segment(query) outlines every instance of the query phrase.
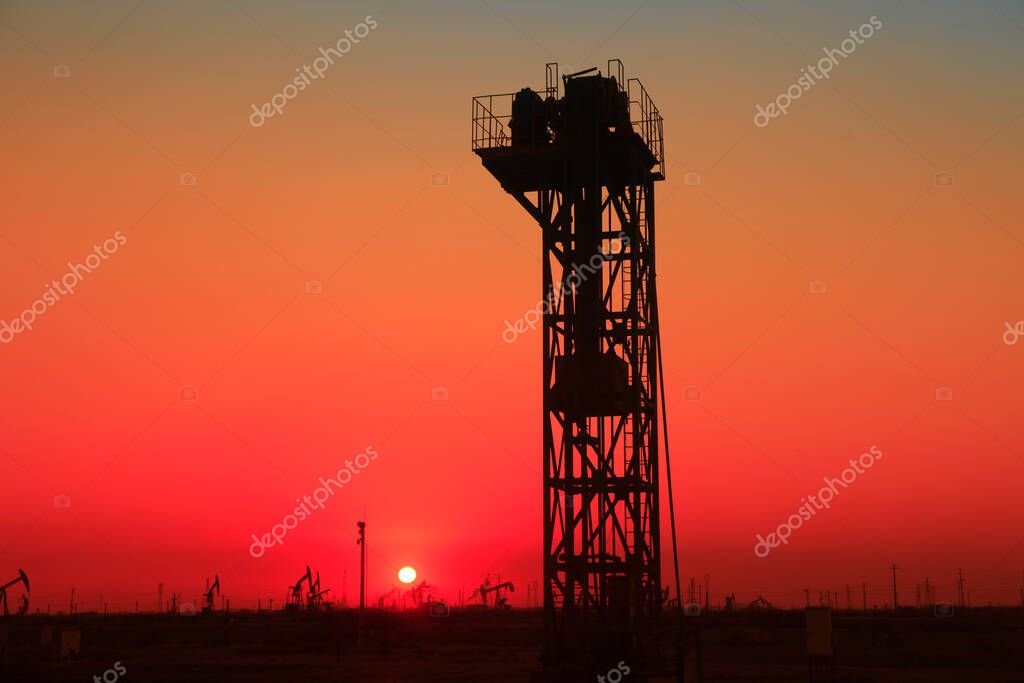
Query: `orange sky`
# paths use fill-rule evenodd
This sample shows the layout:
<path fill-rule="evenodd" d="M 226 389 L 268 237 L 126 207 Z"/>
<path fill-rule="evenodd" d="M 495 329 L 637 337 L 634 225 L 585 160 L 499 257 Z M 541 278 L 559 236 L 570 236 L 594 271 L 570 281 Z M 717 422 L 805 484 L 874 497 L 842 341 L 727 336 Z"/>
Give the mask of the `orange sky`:
<path fill-rule="evenodd" d="M 233 606 L 280 599 L 309 562 L 337 592 L 357 592 L 356 519 L 370 523 L 370 598 L 389 589 L 405 563 L 452 600 L 491 573 L 517 582 L 516 604 L 541 572 L 540 340 L 536 331 L 506 345 L 500 332 L 541 297 L 539 230 L 470 153 L 470 98 L 542 83 L 546 61 L 581 69 L 617 57 L 644 83 L 665 116 L 668 178 L 657 190 L 659 268 L 670 422 L 684 577 L 711 575 L 712 594 L 802 605 L 803 589 L 840 591 L 867 581 L 871 603 L 887 602 L 887 564 L 898 563 L 901 602 L 913 602 L 914 585 L 928 577 L 949 600 L 962 566 L 974 601 L 1017 602 L 1024 568 L 1023 344 L 1004 344 L 1005 323 L 1024 319 L 1024 211 L 1019 195 L 1024 134 L 1024 2 L 675 2 L 525 2 L 260 2 L 25 2 L 0 4 L 0 255 L 0 319 L 10 322 L 118 230 L 126 242 L 0 351 L 5 388 L 0 395 L 0 580 L 28 571 L 36 607 L 61 606 L 76 585 L 84 607 L 155 605 L 157 583 L 194 600 L 207 577 L 218 572 Z M 812 493 L 873 445 L 886 455 L 766 559 L 754 557 L 755 536 L 773 531 Z M 258 560 L 248 545 L 369 445 L 380 457 Z M 752 116 L 873 15 L 884 26 L 766 128 L 756 128 Z M 249 125 L 250 114 L 369 15 L 379 25 L 259 129 Z M 686 387 L 700 388 L 702 401 L 684 401 Z M 449 401 L 430 400 L 436 387 L 449 389 Z M 952 388 L 952 401 L 935 400 L 940 387 Z M 309 280 L 322 281 L 323 293 L 306 293 Z"/>

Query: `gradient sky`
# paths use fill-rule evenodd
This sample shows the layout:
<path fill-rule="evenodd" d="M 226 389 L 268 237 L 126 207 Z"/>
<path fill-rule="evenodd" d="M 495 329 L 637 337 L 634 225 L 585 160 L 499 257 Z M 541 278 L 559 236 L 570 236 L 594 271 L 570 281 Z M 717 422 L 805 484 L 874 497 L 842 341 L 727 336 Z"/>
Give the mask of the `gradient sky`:
<path fill-rule="evenodd" d="M 898 563 L 901 602 L 914 602 L 914 585 L 929 576 L 942 600 L 955 598 L 954 575 L 962 567 L 974 602 L 1017 602 L 1024 569 L 1024 344 L 1004 344 L 1005 323 L 1024 319 L 1024 205 L 1020 200 L 1024 146 L 1024 2 L 928 0 L 673 2 L 455 0 L 431 2 L 104 1 L 88 2 L 0 1 L 0 264 L 0 319 L 13 320 L 74 263 L 120 229 L 128 243 L 25 332 L 0 348 L 0 580 L 28 570 L 37 607 L 63 607 L 74 585 L 85 608 L 154 606 L 158 582 L 192 600 L 215 572 L 235 606 L 275 598 L 311 564 L 337 592 L 357 593 L 356 519 L 370 523 L 370 598 L 391 589 L 398 567 L 412 563 L 439 594 L 454 599 L 491 573 L 516 582 L 518 605 L 541 568 L 540 340 L 537 332 L 506 345 L 503 321 L 518 318 L 540 298 L 540 231 L 470 152 L 470 97 L 542 84 L 546 61 L 584 69 L 619 57 L 644 83 L 665 116 L 668 179 L 658 187 L 659 267 L 671 437 L 684 577 L 711 575 L 712 594 L 801 605 L 804 589 L 838 591 L 867 582 L 871 604 L 888 601 L 888 564 Z M 884 458 L 766 559 L 755 558 L 752 545 L 795 511 L 804 497 L 873 445 Z M 344 463 L 371 445 L 381 456 L 260 560 L 249 557 L 250 534 L 263 534 Z M 766 129 L 753 126 L 753 114 L 874 14 L 884 27 Z M 248 115 L 369 14 L 379 27 L 261 128 L 250 127 Z M 449 388 L 450 401 L 431 401 L 435 387 Z M 700 388 L 702 401 L 683 401 L 686 387 Z M 306 294 L 308 280 L 323 281 L 323 294 Z M 940 172 L 952 172 L 954 186 L 936 186 Z M 196 387 L 198 400 L 180 401 L 183 387 Z M 449 173 L 448 186 L 431 185 L 434 173 Z M 953 401 L 935 400 L 940 387 L 952 388 Z"/>

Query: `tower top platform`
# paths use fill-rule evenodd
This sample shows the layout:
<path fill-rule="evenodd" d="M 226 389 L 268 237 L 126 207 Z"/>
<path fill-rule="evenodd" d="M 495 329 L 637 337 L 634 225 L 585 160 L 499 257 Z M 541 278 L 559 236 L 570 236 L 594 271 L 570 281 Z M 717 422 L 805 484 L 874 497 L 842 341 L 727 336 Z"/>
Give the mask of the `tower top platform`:
<path fill-rule="evenodd" d="M 608 77 L 595 68 L 558 78 L 557 64 L 547 64 L 547 77 L 544 89 L 524 88 L 517 92 L 473 97 L 472 147 L 485 166 L 507 190 L 521 192 L 591 184 L 595 166 L 602 186 L 615 187 L 638 182 L 643 175 L 656 181 L 665 179 L 663 119 L 641 82 L 635 78 L 625 79 L 621 62 L 613 60 L 608 63 Z"/>

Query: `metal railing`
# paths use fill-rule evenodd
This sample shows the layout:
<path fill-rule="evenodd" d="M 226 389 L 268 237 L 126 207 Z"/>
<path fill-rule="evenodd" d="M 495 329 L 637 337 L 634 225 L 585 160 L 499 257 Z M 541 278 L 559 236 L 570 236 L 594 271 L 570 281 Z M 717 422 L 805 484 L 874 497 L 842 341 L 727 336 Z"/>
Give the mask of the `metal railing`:
<path fill-rule="evenodd" d="M 656 159 L 657 165 L 654 171 L 665 177 L 664 134 L 664 123 L 659 111 L 639 79 L 631 78 L 628 82 L 627 87 L 630 111 L 630 120 L 633 127 Z"/>
<path fill-rule="evenodd" d="M 609 77 L 615 77 L 619 90 L 624 90 L 625 86 L 624 66 L 621 60 L 617 59 L 610 59 L 607 64 L 607 73 Z"/>
<path fill-rule="evenodd" d="M 511 145 L 511 132 L 509 125 L 511 118 L 513 93 L 502 94 L 473 97 L 472 128 L 472 149 L 475 150 L 505 147 Z"/>

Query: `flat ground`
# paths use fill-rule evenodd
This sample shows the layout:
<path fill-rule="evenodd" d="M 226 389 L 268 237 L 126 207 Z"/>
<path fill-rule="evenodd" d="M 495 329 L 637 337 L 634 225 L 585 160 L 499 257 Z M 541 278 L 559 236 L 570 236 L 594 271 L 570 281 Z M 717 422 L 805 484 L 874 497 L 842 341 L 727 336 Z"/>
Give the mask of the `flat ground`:
<path fill-rule="evenodd" d="M 433 618 L 420 614 L 370 613 L 365 645 L 355 644 L 356 616 L 352 611 L 310 614 L 240 612 L 226 615 L 38 615 L 0 620 L 0 650 L 6 641 L 6 667 L 0 674 L 2 683 L 84 682 L 107 673 L 106 683 L 115 682 L 114 665 L 120 662 L 128 683 L 331 681 L 335 683 L 387 683 L 460 681 L 491 683 L 525 683 L 537 669 L 542 620 L 539 612 L 478 613 L 454 611 L 448 618 Z M 836 681 L 852 683 L 1024 683 L 1024 612 L 1020 609 L 977 609 L 946 618 L 934 617 L 930 612 L 908 611 L 898 615 L 852 612 L 835 614 Z M 690 633 L 699 632 L 705 680 L 738 683 L 760 681 L 791 682 L 808 681 L 803 612 L 770 611 L 706 615 L 685 620 Z M 68 629 L 81 631 L 81 658 L 59 662 L 53 645 L 42 644 Z"/>

